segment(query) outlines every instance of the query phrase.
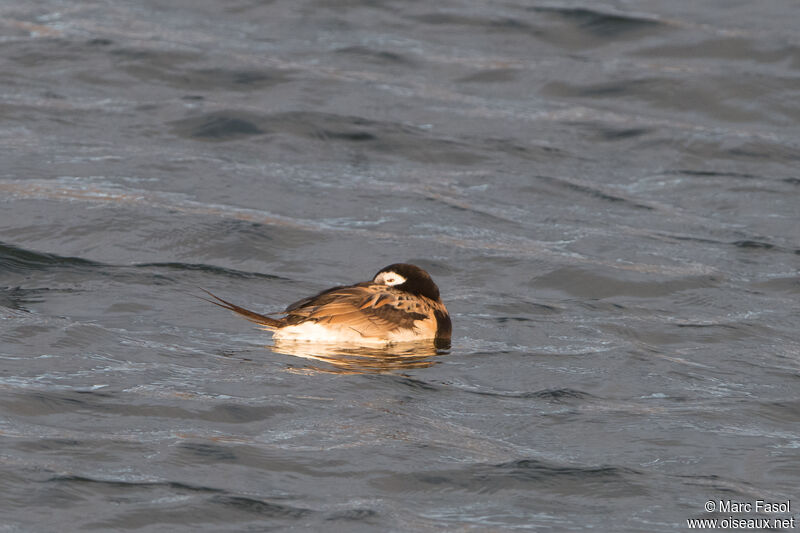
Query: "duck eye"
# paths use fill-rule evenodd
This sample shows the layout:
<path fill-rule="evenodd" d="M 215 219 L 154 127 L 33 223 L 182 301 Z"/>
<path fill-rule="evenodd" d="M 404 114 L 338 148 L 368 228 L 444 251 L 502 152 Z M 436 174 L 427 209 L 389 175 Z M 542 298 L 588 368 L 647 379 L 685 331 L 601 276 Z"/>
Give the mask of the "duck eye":
<path fill-rule="evenodd" d="M 402 284 L 406 282 L 406 279 L 402 276 L 396 273 L 392 272 L 390 273 L 382 273 L 377 276 L 375 280 L 376 282 L 381 283 L 388 286 L 397 286 Z"/>

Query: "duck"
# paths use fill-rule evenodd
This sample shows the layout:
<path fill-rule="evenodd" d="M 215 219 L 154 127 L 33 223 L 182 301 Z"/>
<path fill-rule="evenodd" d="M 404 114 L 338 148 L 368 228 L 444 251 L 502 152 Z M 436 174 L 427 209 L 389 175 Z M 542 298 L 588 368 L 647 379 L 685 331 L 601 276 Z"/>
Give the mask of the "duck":
<path fill-rule="evenodd" d="M 452 331 L 452 323 L 447 309 L 441 299 L 439 289 L 429 274 L 418 266 L 405 263 L 395 263 L 380 269 L 370 281 L 333 287 L 292 303 L 281 314 L 285 316 L 275 318 L 243 308 L 204 290 L 213 300 L 206 300 L 246 318 L 273 333 L 274 341 L 300 341 L 370 345 L 428 341 L 438 344 L 449 343 Z"/>

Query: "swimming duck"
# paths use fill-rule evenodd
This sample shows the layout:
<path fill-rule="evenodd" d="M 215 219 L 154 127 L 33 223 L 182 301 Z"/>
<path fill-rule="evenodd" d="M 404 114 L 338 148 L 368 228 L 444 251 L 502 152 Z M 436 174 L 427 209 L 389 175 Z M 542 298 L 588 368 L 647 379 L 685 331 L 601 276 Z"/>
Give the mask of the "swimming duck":
<path fill-rule="evenodd" d="M 425 270 L 412 264 L 396 263 L 383 268 L 370 281 L 331 288 L 291 304 L 285 309 L 283 318 L 274 318 L 245 309 L 207 292 L 216 301 L 208 301 L 241 315 L 273 333 L 274 340 L 298 340 L 320 342 L 370 344 L 383 344 L 431 340 L 439 342 L 450 340 L 452 327 L 448 312 L 440 297 L 439 289 Z"/>

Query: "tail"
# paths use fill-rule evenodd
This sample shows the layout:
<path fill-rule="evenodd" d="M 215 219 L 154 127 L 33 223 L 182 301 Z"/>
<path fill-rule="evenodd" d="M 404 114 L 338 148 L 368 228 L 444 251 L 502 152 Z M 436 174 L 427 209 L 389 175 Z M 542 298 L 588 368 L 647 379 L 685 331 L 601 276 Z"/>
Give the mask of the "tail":
<path fill-rule="evenodd" d="M 270 329 L 274 329 L 282 326 L 284 322 L 246 309 L 229 302 L 221 298 L 206 290 L 201 288 L 205 292 L 215 300 L 199 297 L 204 300 L 234 312 L 242 316 L 251 321 Z"/>

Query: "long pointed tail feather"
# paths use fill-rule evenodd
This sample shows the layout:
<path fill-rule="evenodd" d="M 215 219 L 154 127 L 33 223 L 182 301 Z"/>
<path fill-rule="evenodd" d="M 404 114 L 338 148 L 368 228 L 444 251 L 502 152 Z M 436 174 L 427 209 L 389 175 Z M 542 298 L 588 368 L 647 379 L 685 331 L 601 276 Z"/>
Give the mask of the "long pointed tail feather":
<path fill-rule="evenodd" d="M 215 295 L 209 291 L 201 288 L 206 293 L 215 299 L 213 300 L 201 297 L 198 297 L 216 305 L 234 312 L 242 316 L 251 321 L 270 329 L 278 328 L 284 324 L 281 321 L 249 310 L 236 305 L 221 298 Z"/>

